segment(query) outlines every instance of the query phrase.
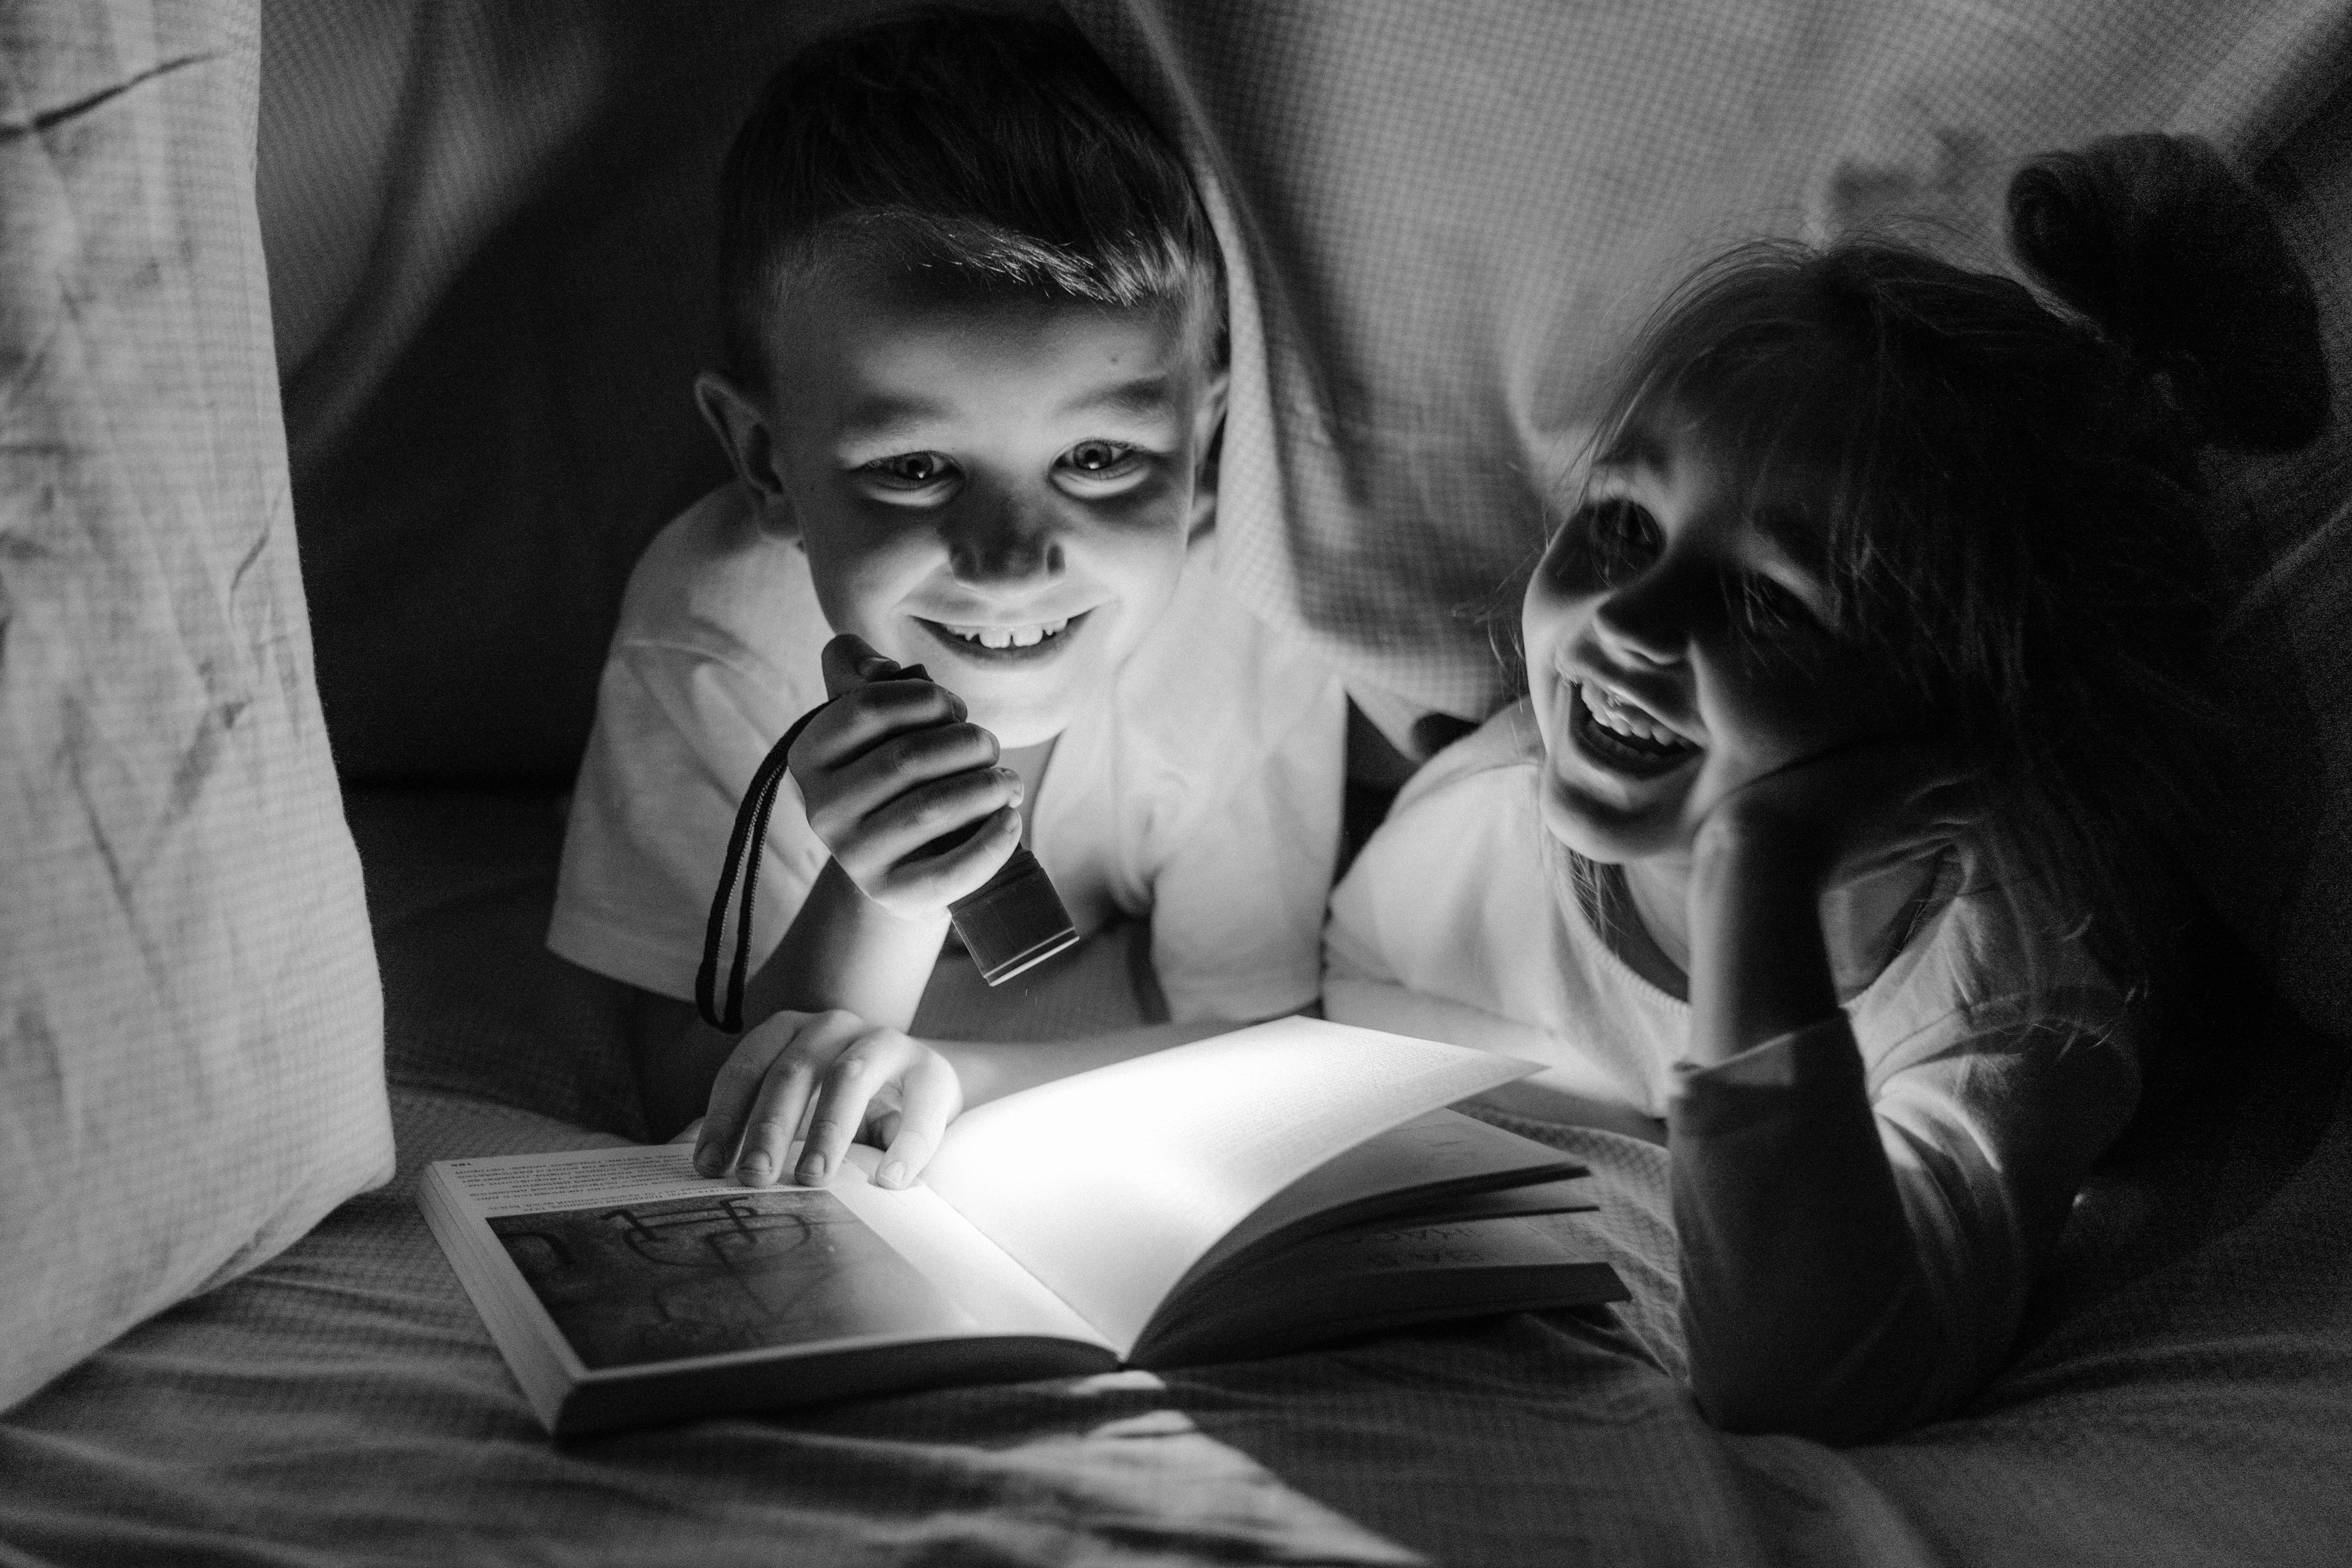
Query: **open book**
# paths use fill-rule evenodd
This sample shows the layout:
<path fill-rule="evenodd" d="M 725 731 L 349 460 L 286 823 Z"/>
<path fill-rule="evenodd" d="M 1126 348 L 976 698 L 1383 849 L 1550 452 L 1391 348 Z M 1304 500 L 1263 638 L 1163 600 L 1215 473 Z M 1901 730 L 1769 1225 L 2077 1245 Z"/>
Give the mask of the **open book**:
<path fill-rule="evenodd" d="M 1534 1069 L 1531 1063 L 1306 1018 L 1286 1018 L 1045 1084 L 974 1109 L 954 1122 L 920 1184 L 895 1192 L 872 1184 L 878 1151 L 856 1146 L 828 1188 L 751 1188 L 697 1175 L 685 1143 L 441 1162 L 427 1168 L 419 1200 L 427 1221 L 536 1411 L 558 1436 L 931 1384 L 1024 1379 L 1265 1355 L 1315 1341 L 1415 1321 L 1616 1300 L 1626 1293 L 1578 1218 L 1577 1165 L 1551 1149 L 1440 1108 Z"/>

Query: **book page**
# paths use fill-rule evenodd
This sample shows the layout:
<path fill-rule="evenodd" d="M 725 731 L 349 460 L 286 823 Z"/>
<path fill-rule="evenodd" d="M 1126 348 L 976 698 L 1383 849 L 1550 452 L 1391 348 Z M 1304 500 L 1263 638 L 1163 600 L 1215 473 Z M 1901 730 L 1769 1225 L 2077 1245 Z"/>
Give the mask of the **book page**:
<path fill-rule="evenodd" d="M 923 1182 L 1099 1331 L 1123 1356 L 1173 1285 L 1226 1232 L 1293 1182 L 1352 1145 L 1422 1113 L 1534 1071 L 1533 1064 L 1464 1048 L 1293 1016 L 1038 1086 L 971 1110 L 951 1126 Z"/>
<path fill-rule="evenodd" d="M 882 1158 L 881 1150 L 853 1144 L 830 1190 L 907 1260 L 940 1287 L 974 1319 L 976 1331 L 1002 1334 L 1028 1334 L 1073 1339 L 1110 1348 L 1097 1331 L 924 1184 L 899 1190 L 872 1185 L 871 1176 Z"/>
<path fill-rule="evenodd" d="M 1022 1334 L 1102 1341 L 1084 1321 L 929 1192 L 889 1193 L 868 1184 L 877 1152 L 859 1148 L 829 1188 L 749 1188 L 693 1171 L 690 1144 L 662 1145 L 444 1162 L 444 1172 L 490 1231 L 585 1367 L 592 1369 L 878 1336 Z"/>
<path fill-rule="evenodd" d="M 1428 1223 L 1374 1222 L 1307 1239 L 1294 1250 L 1220 1277 L 1186 1299 L 1184 1313 L 1159 1323 L 1135 1353 L 1139 1365 L 1158 1366 L 1295 1347 L 1362 1331 L 1448 1318 L 1622 1300 L 1628 1295 L 1591 1231 L 1563 1215 L 1546 1218 L 1512 1216 Z"/>
<path fill-rule="evenodd" d="M 978 1324 L 830 1191 L 799 1187 L 752 1189 L 698 1176 L 686 1144 L 447 1162 L 442 1173 L 477 1211 L 508 1262 L 586 1372 L 596 1373 L 880 1340 L 954 1338 L 971 1334 Z"/>
<path fill-rule="evenodd" d="M 690 1144 L 591 1148 L 551 1153 L 460 1159 L 438 1163 L 468 1204 L 486 1219 L 502 1215 L 742 1192 L 730 1178 L 703 1178 L 693 1169 Z"/>
<path fill-rule="evenodd" d="M 1339 1154 L 1283 1190 L 1228 1232 L 1196 1264 L 1187 1279 L 1194 1280 L 1261 1246 L 1280 1245 L 1300 1229 L 1323 1229 L 1403 1206 L 1417 1214 L 1448 1195 L 1506 1187 L 1547 1176 L 1582 1174 L 1585 1167 L 1556 1150 L 1452 1110 L 1441 1110 L 1424 1113 Z M 1432 1171 L 1444 1170 L 1445 1180 L 1433 1184 Z"/>

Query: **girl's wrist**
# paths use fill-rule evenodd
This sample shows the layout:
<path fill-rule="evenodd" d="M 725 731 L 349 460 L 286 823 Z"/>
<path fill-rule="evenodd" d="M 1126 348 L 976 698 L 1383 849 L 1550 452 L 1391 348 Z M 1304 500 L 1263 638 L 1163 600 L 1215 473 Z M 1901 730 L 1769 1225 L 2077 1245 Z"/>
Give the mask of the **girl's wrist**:
<path fill-rule="evenodd" d="M 1787 821 L 1764 811 L 1743 809 L 1735 799 L 1709 815 L 1695 835 L 1692 847 L 1692 895 L 1696 900 L 1733 881 L 1744 887 L 1765 886 L 1784 889 L 1810 901 L 1817 897 L 1830 864 L 1827 848 Z"/>
<path fill-rule="evenodd" d="M 1697 1068 L 1710 1067 L 1837 1011 L 1837 996 L 1818 909 L 1822 861 L 1793 836 L 1759 830 L 1754 819 L 1710 820 L 1694 840 L 1694 861 L 1689 887 L 1690 998 L 1694 1010 L 1689 1059 Z"/>

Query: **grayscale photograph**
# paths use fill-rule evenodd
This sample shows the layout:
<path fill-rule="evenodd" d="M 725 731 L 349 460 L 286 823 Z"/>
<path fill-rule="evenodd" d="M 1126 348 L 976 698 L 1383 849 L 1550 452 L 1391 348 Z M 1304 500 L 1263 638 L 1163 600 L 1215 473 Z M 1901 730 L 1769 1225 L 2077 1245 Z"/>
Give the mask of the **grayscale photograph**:
<path fill-rule="evenodd" d="M 839 1564 L 2345 1568 L 2352 1532 L 2352 0 L 0 0 L 0 1568 Z M 1372 1269 L 1332 1236 L 1454 1237 Z"/>

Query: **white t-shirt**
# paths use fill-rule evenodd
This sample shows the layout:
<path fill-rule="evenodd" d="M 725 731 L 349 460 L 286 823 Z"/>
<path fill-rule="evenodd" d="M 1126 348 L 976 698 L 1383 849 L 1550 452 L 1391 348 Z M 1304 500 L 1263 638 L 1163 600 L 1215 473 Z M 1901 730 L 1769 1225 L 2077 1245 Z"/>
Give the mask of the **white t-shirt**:
<path fill-rule="evenodd" d="M 1594 929 L 1570 879 L 1570 861 L 1538 816 L 1540 741 L 1524 701 L 1437 756 L 1411 782 L 1334 895 L 1326 940 L 1325 1009 L 1331 1018 L 1496 1050 L 1546 1064 L 1529 1083 L 1663 1121 L 1679 1096 L 1780 1071 L 1764 1056 L 1815 1047 L 1822 1025 L 1784 1037 L 1712 1069 L 1676 1069 L 1687 1048 L 1690 1007 L 1634 972 Z M 1888 967 L 1844 1008 L 1883 1146 L 1937 1313 L 1997 1358 L 2021 1315 L 2033 1274 L 2085 1172 L 2130 1120 L 2139 1088 L 2136 1039 L 2116 986 L 2079 948 L 2043 941 L 2030 954 L 2003 899 L 1966 890 L 1927 917 Z M 2038 1006 L 2025 982 L 2029 956 L 2049 973 Z M 1956 1369 L 1952 1387 L 1986 1367 Z"/>
<path fill-rule="evenodd" d="M 1097 702 L 1077 715 L 1056 742 L 1030 812 L 1029 840 L 1084 936 L 1118 917 L 1150 917 L 1153 966 L 1173 1018 L 1253 1018 L 1292 1011 L 1318 994 L 1319 928 L 1339 842 L 1346 699 L 1329 667 L 1237 605 L 1214 579 L 1213 534 L 1193 546 L 1170 607 Z M 633 573 L 600 686 L 598 712 L 572 799 L 549 945 L 570 960 L 656 994 L 690 999 L 711 900 L 738 805 L 759 763 L 795 718 L 825 700 L 819 657 L 830 636 L 802 549 L 765 529 L 739 486 L 709 494 L 660 532 Z M 763 850 L 751 947 L 754 970 L 781 939 L 827 857 L 789 786 L 779 795 Z"/>

